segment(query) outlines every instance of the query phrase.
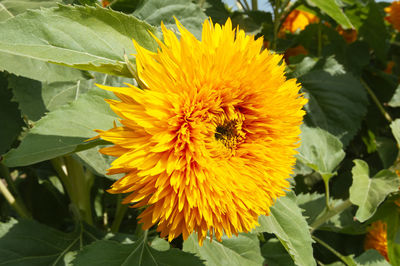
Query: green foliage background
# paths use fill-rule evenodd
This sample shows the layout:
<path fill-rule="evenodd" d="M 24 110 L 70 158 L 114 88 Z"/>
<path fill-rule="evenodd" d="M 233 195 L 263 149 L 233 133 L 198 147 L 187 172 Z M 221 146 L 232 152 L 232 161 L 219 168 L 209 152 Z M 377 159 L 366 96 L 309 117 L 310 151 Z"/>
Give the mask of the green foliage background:
<path fill-rule="evenodd" d="M 400 131 L 400 34 L 385 19 L 384 9 L 389 3 L 364 0 L 269 0 L 273 13 L 258 10 L 259 1 L 237 1 L 241 8 L 233 9 L 219 0 L 117 0 L 101 3 L 94 0 L 0 0 L 0 192 L 0 265 L 281 265 L 390 265 L 375 249 L 364 251 L 364 237 L 371 223 L 380 219 L 387 224 L 387 244 L 390 264 L 400 266 L 400 208 L 393 202 L 400 200 L 399 157 Z M 135 82 L 129 69 L 134 66 L 132 38 L 149 50 L 156 50 L 157 46 L 149 31 L 160 37 L 161 20 L 169 28 L 175 28 L 174 16 L 199 39 L 203 20 L 209 17 L 215 22 L 224 23 L 228 17 L 248 33 L 264 38 L 266 46 L 283 55 L 288 49 L 302 45 L 308 53 L 290 57 L 286 75 L 302 83 L 302 91 L 309 100 L 301 137 L 302 141 L 292 181 L 293 191 L 276 201 L 269 216 L 260 216 L 258 226 L 250 233 L 230 238 L 224 237 L 222 242 L 206 240 L 200 247 L 194 234 L 185 241 L 179 238 L 170 243 L 159 237 L 154 229 L 143 232 L 135 219 L 140 211 L 120 205 L 121 197 L 104 192 L 119 176 L 104 175 L 112 159 L 97 151 L 108 143 L 100 140 L 84 141 L 96 135 L 94 129 L 110 129 L 117 118 L 103 99 L 116 97 L 96 87 L 95 83 L 117 86 Z M 320 22 L 308 25 L 304 30 L 277 36 L 282 22 L 294 8 L 312 13 L 320 17 Z M 348 44 L 336 29 L 339 25 L 344 29 L 357 30 L 357 40 Z M 389 61 L 395 63 L 391 72 L 385 71 Z"/>

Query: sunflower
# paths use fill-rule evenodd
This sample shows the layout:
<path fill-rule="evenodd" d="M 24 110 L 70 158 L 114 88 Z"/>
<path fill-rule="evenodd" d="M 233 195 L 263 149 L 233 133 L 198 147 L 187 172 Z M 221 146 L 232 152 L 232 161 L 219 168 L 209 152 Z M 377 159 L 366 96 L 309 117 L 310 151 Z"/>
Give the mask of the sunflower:
<path fill-rule="evenodd" d="M 300 124 L 305 113 L 302 108 L 306 101 L 299 92 L 300 86 L 295 79 L 286 80 L 284 73 L 285 66 L 282 62 L 282 57 L 262 49 L 263 39 L 245 35 L 244 31 L 233 28 L 229 18 L 223 27 L 217 23 L 214 27 L 210 19 L 203 22 L 202 41 L 198 40 L 176 20 L 181 35 L 180 40 L 162 24 L 163 42 L 154 37 L 160 46 L 156 53 L 146 50 L 135 42 L 137 74 L 142 89 L 126 83 L 127 87 L 110 87 L 97 85 L 101 88 L 112 91 L 120 100 L 107 100 L 111 107 L 120 118 L 121 125 L 106 131 L 97 131 L 102 139 L 112 142 L 114 146 L 101 149 L 102 153 L 117 157 L 109 170 L 109 174 L 125 173 L 124 177 L 115 182 L 108 191 L 112 193 L 130 193 L 122 202 L 133 207 L 144 207 L 139 218 L 145 230 L 156 224 L 161 237 L 167 237 L 169 242 L 181 234 L 185 240 L 193 231 L 197 232 L 200 245 L 208 233 L 220 240 L 223 233 L 229 236 L 250 230 L 256 226 L 259 214 L 267 214 L 276 197 L 284 196 L 289 186 L 287 179 L 292 172 L 295 150 L 299 145 Z"/>
<path fill-rule="evenodd" d="M 279 36 L 279 37 L 283 37 L 286 31 L 289 31 L 290 33 L 294 33 L 299 30 L 304 30 L 306 26 L 312 23 L 316 23 L 319 22 L 319 18 L 313 14 L 310 13 L 305 11 L 295 9 L 287 16 L 280 29 Z"/>
<path fill-rule="evenodd" d="M 364 245 L 364 249 L 366 250 L 370 249 L 374 249 L 378 251 L 381 255 L 385 257 L 386 260 L 389 261 L 388 257 L 387 242 L 387 224 L 381 221 L 377 221 L 372 223 L 369 229 L 365 239 Z"/>
<path fill-rule="evenodd" d="M 400 31 L 400 1 L 393 1 L 392 4 L 384 9 L 388 16 L 387 15 L 386 20 L 390 22 L 397 31 Z"/>

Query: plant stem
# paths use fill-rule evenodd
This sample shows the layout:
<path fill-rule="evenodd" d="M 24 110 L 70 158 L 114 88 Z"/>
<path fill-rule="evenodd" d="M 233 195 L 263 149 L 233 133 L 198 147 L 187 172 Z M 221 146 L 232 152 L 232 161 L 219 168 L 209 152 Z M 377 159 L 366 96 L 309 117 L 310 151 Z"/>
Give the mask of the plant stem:
<path fill-rule="evenodd" d="M 315 240 L 315 241 L 323 246 L 330 251 L 335 255 L 347 265 L 352 266 L 356 266 L 356 265 L 352 259 L 344 256 L 344 255 L 341 254 L 325 242 L 322 240 L 314 236 L 311 237 Z"/>
<path fill-rule="evenodd" d="M 125 214 L 128 208 L 129 207 L 125 204 L 122 204 L 121 201 L 121 197 L 119 196 L 117 203 L 117 207 L 115 217 L 111 227 L 111 232 L 116 233 L 119 231 L 119 228 Z"/>
<path fill-rule="evenodd" d="M 16 200 L 21 203 L 23 203 L 21 196 L 17 189 L 11 176 L 8 168 L 4 164 L 0 163 L 0 176 L 3 176 L 6 181 L 11 193 L 15 195 Z"/>
<path fill-rule="evenodd" d="M 280 15 L 281 15 L 279 11 L 280 4 L 280 0 L 276 0 L 275 2 L 275 6 L 273 8 L 274 15 L 273 28 L 273 39 L 271 43 L 271 48 L 272 50 L 276 50 L 277 39 L 278 37 L 278 33 L 280 25 Z"/>
<path fill-rule="evenodd" d="M 324 178 L 323 179 L 325 187 L 325 192 L 326 190 L 325 197 L 326 207 L 328 211 L 331 209 L 330 202 L 330 196 L 329 181 L 329 177 L 328 179 Z"/>
<path fill-rule="evenodd" d="M 21 218 L 31 218 L 31 216 L 30 214 L 22 203 L 16 200 L 12 194 L 10 192 L 1 179 L 0 180 L 0 190 L 1 194 L 3 194 L 5 198 L 9 203 L 15 210 Z"/>
<path fill-rule="evenodd" d="M 251 10 L 250 6 L 247 1 L 248 0 L 242 0 L 245 6 L 246 6 L 246 10 L 248 11 Z"/>
<path fill-rule="evenodd" d="M 347 200 L 341 203 L 330 209 L 331 210 L 325 209 L 325 210 L 322 215 L 315 220 L 311 225 L 311 233 L 313 233 L 318 227 L 322 225 L 329 220 L 329 219 L 342 212 L 346 209 L 350 207 L 352 204 L 348 198 Z"/>
<path fill-rule="evenodd" d="M 321 23 L 318 23 L 318 48 L 317 53 L 318 57 L 321 57 L 322 53 L 322 34 Z"/>
<path fill-rule="evenodd" d="M 91 204 L 90 198 L 90 194 L 94 179 L 94 177 L 89 171 L 85 171 L 80 163 L 74 159 L 70 156 L 66 156 L 61 158 L 56 158 L 51 161 L 68 194 L 72 204 L 78 210 L 74 213 L 79 216 L 79 220 L 83 220 L 90 225 L 93 225 L 92 209 Z"/>
<path fill-rule="evenodd" d="M 253 0 L 251 1 L 252 5 L 252 10 L 258 10 L 258 0 Z"/>
<path fill-rule="evenodd" d="M 387 111 L 385 109 L 378 99 L 375 94 L 366 82 L 362 79 L 360 79 L 362 84 L 363 84 L 367 91 L 370 96 L 380 111 L 387 121 L 391 123 L 393 121 L 391 117 Z"/>

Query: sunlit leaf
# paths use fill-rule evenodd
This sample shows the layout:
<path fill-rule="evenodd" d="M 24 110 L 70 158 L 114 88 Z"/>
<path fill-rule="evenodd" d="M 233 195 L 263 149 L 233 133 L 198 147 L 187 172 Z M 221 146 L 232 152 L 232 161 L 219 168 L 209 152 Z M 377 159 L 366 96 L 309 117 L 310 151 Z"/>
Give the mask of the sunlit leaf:
<path fill-rule="evenodd" d="M 351 202 L 359 207 L 356 213 L 356 218 L 361 222 L 363 222 L 370 218 L 375 212 L 380 203 L 382 203 L 388 194 L 397 191 L 400 184 L 400 179 L 396 174 L 388 170 L 382 170 L 375 175 L 374 177 L 370 178 L 368 165 L 365 161 L 359 160 L 354 160 L 355 165 L 352 170 L 353 178 L 353 182 L 350 188 L 350 198 Z"/>
<path fill-rule="evenodd" d="M 85 70 L 90 70 L 117 75 L 131 76 L 124 61 L 124 54 L 130 55 L 135 51 L 131 40 L 134 39 L 145 48 L 152 50 L 156 49 L 156 44 L 148 31 L 154 32 L 154 28 L 132 16 L 99 7 L 67 6 L 61 5 L 57 8 L 53 8 L 37 10 L 33 10 L 10 19 L 0 24 L 0 54 L 3 53 L 68 66 Z"/>
<path fill-rule="evenodd" d="M 335 0 L 306 0 L 308 1 L 315 5 L 324 12 L 334 19 L 339 24 L 345 29 L 352 28 L 353 26 L 350 21 L 341 9 Z"/>
<path fill-rule="evenodd" d="M 359 129 L 363 118 L 366 113 L 366 109 L 368 102 L 365 90 L 359 81 L 350 74 L 345 74 L 338 72 L 331 74 L 326 71 L 316 70 L 303 75 L 299 79 L 308 98 L 309 102 L 306 106 L 307 115 L 304 121 L 310 126 L 317 126 L 340 138 L 345 147 L 355 135 Z"/>
<path fill-rule="evenodd" d="M 24 220 L 17 223 L 11 220 L 11 224 L 7 223 L 0 223 L 0 230 L 1 234 L 0 241 L 0 256 L 2 265 L 64 265 L 64 255 L 70 251 L 79 249 L 80 244 L 85 244 L 97 239 L 96 237 L 85 231 L 67 234 L 31 220 Z"/>
<path fill-rule="evenodd" d="M 275 234 L 281 242 L 297 265 L 317 265 L 313 257 L 312 241 L 308 225 L 305 218 L 302 214 L 301 210 L 296 203 L 296 197 L 294 193 L 290 192 L 284 197 L 278 198 L 274 205 L 270 210 L 271 212 L 269 216 L 260 216 L 259 221 L 260 227 L 255 230 L 258 231 L 266 232 Z"/>
<path fill-rule="evenodd" d="M 257 236 L 253 234 L 239 234 L 238 237 L 233 236 L 229 238 L 223 235 L 221 243 L 214 239 L 211 243 L 208 235 L 200 247 L 196 234 L 192 234 L 183 244 L 183 251 L 193 253 L 205 261 L 205 265 L 220 265 L 222 262 L 226 265 L 238 266 L 243 265 L 247 265 L 251 266 L 260 265 L 263 261 L 263 259 L 260 252 L 259 243 Z"/>
<path fill-rule="evenodd" d="M 94 129 L 108 129 L 113 127 L 113 123 L 117 118 L 103 98 L 107 93 L 95 87 L 90 91 L 83 95 L 76 101 L 49 113 L 37 122 L 22 141 L 18 148 L 12 150 L 5 155 L 4 163 L 9 166 L 16 166 L 27 165 L 50 159 L 73 152 L 81 145 L 86 145 L 85 141 L 89 138 L 96 136 Z"/>
<path fill-rule="evenodd" d="M 301 162 L 319 173 L 328 179 L 336 173 L 336 169 L 345 156 L 345 154 L 342 148 L 343 146 L 339 139 L 326 131 L 319 128 L 312 128 L 302 125 L 301 141 L 301 145 L 298 151 L 297 157 Z"/>
<path fill-rule="evenodd" d="M 77 254 L 75 260 L 73 261 L 73 265 L 78 266 L 85 266 L 89 265 L 98 266 L 143 265 L 155 265 L 153 266 L 162 265 L 168 266 L 183 265 L 189 265 L 198 266 L 203 265 L 200 259 L 192 254 L 183 252 L 178 249 L 172 248 L 165 251 L 159 251 L 151 247 L 142 239 L 141 239 L 132 244 L 121 244 L 117 242 L 106 240 L 97 241 L 92 244 L 87 246 Z"/>
<path fill-rule="evenodd" d="M 137 8 L 133 14 L 139 18 L 144 20 L 149 23 L 155 26 L 159 26 L 163 22 L 167 28 L 172 28 L 177 29 L 175 24 L 174 15 L 183 25 L 187 29 L 198 38 L 200 39 L 201 35 L 202 24 L 207 17 L 200 8 L 199 6 L 194 3 L 190 0 L 146 0 L 148 1 L 143 1 L 141 5 Z"/>
<path fill-rule="evenodd" d="M 386 260 L 377 250 L 376 250 L 371 249 L 366 251 L 359 256 L 354 259 L 355 262 L 360 266 L 387 266 L 391 265 Z"/>

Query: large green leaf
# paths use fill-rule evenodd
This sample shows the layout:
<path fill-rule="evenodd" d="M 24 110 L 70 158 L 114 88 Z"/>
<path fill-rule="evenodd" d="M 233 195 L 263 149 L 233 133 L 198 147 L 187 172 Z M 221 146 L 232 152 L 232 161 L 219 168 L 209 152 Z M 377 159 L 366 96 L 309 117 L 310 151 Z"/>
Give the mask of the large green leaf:
<path fill-rule="evenodd" d="M 272 238 L 271 238 L 261 247 L 261 251 L 263 256 L 264 256 L 266 265 L 271 266 L 291 266 L 295 265 L 291 257 L 287 251 L 278 239 Z"/>
<path fill-rule="evenodd" d="M 24 220 L 17 223 L 13 220 L 9 223 L 0 223 L 0 251 L 1 265 L 19 266 L 28 265 L 65 265 L 64 260 L 64 256 L 70 251 L 79 249 L 80 245 L 96 240 L 96 237 L 84 230 L 68 234 L 59 231 L 31 220 Z"/>
<path fill-rule="evenodd" d="M 46 108 L 42 100 L 42 92 L 41 88 L 42 86 L 41 82 L 23 77 L 19 77 L 12 75 L 8 78 L 8 85 L 9 89 L 13 92 L 13 100 L 18 103 L 19 108 L 22 112 L 23 116 L 30 120 L 35 121 L 39 120 L 46 112 Z"/>
<path fill-rule="evenodd" d="M 398 145 L 400 145 L 400 119 L 397 119 L 393 121 L 390 125 L 392 132 L 396 140 Z"/>
<path fill-rule="evenodd" d="M 389 106 L 394 107 L 400 107 L 400 83 L 397 87 L 395 92 L 391 99 L 388 103 Z"/>
<path fill-rule="evenodd" d="M 318 230 L 322 230 L 342 233 L 349 234 L 364 234 L 366 230 L 366 226 L 354 220 L 353 210 L 356 206 L 352 206 L 333 216 L 322 225 L 318 226 Z M 307 221 L 310 225 L 318 218 L 325 214 L 324 211 L 326 207 L 325 195 L 317 193 L 309 193 L 305 194 L 301 194 L 297 195 L 297 203 L 300 208 L 304 210 L 303 215 L 307 217 Z M 332 208 L 336 208 L 344 203 L 344 201 L 340 199 L 330 199 L 330 204 Z"/>
<path fill-rule="evenodd" d="M 378 5 L 373 1 L 368 1 L 368 9 L 369 9 L 366 20 L 363 21 L 363 23 L 359 29 L 359 33 L 362 37 L 369 45 L 374 51 L 376 56 L 383 61 L 385 60 L 388 47 L 387 43 L 388 35 L 384 21 L 384 17 Z"/>
<path fill-rule="evenodd" d="M 29 9 L 35 9 L 42 8 L 55 7 L 60 0 L 0 0 L 0 4 L 4 6 L 12 16 L 15 16 L 24 12 Z"/>
<path fill-rule="evenodd" d="M 157 46 L 155 41 L 150 35 L 148 31 L 154 32 L 154 28 L 132 16 L 99 7 L 67 6 L 61 5 L 57 8 L 53 8 L 30 11 L 0 23 L 0 53 L 4 53 L 47 62 L 68 66 L 85 70 L 90 70 L 117 75 L 131 76 L 124 61 L 124 54 L 131 54 L 135 51 L 132 42 L 133 38 L 146 49 L 155 50 Z"/>
<path fill-rule="evenodd" d="M 393 210 L 398 208 L 398 206 L 393 204 L 392 204 L 391 208 L 388 209 L 389 213 L 384 219 L 387 224 L 387 243 L 388 255 L 389 259 L 393 266 L 399 266 L 400 264 L 400 259 L 399 261 L 400 255 L 400 213 L 399 211 L 395 212 Z"/>
<path fill-rule="evenodd" d="M 113 122 L 118 119 L 104 100 L 105 96 L 107 98 L 113 97 L 105 91 L 94 87 L 94 88 L 69 105 L 63 106 L 48 114 L 37 122 L 17 148 L 12 150 L 5 155 L 4 163 L 9 166 L 18 166 L 27 165 L 57 157 L 69 153 L 76 151 L 80 145 L 84 145 L 86 139 L 96 136 L 94 129 L 101 129 L 105 130 L 113 127 Z"/>
<path fill-rule="evenodd" d="M 372 249 L 366 251 L 359 256 L 354 259 L 355 262 L 360 266 L 390 266 L 389 262 L 387 262 L 385 258 L 376 250 Z"/>
<path fill-rule="evenodd" d="M 121 244 L 117 242 L 105 240 L 98 241 L 85 247 L 82 251 L 78 252 L 73 262 L 73 265 L 78 266 L 88 266 L 86 265 L 100 266 L 143 265 L 148 266 L 152 265 L 156 266 L 161 265 L 169 266 L 182 265 L 203 265 L 200 259 L 192 254 L 182 252 L 181 250 L 172 248 L 165 251 L 159 251 L 151 247 L 144 239 L 141 239 L 132 244 Z"/>
<path fill-rule="evenodd" d="M 376 174 L 373 178 L 370 178 L 368 165 L 365 161 L 359 160 L 354 160 L 355 165 L 352 170 L 353 178 L 353 182 L 349 192 L 351 202 L 359 207 L 356 213 L 356 218 L 361 222 L 363 222 L 370 218 L 375 212 L 380 203 L 382 203 L 388 194 L 397 191 L 400 184 L 400 180 L 396 174 L 388 170 L 382 170 Z"/>
<path fill-rule="evenodd" d="M 4 73 L 0 73 L 0 129 L 0 155 L 6 152 L 10 148 L 12 144 L 17 138 L 19 134 L 24 123 L 21 117 L 21 114 L 16 103 L 11 101 L 12 97 L 12 93 L 7 87 L 7 80 Z"/>
<path fill-rule="evenodd" d="M 317 126 L 340 138 L 345 147 L 355 135 L 360 127 L 362 120 L 367 111 L 366 107 L 368 103 L 367 96 L 365 90 L 359 81 L 350 74 L 344 74 L 339 71 L 332 73 L 320 70 L 316 70 L 308 73 L 299 78 L 305 92 L 310 102 L 305 106 L 307 113 L 305 120 L 309 126 Z"/>
<path fill-rule="evenodd" d="M 13 15 L 1 2 L 0 0 L 0 22 L 3 21 L 4 21 L 12 17 L 13 17 Z"/>
<path fill-rule="evenodd" d="M 0 70 L 6 70 L 11 73 L 22 76 L 28 77 L 36 80 L 52 82 L 57 81 L 77 80 L 78 79 L 87 78 L 88 74 L 86 72 L 37 60 L 3 52 L 0 52 Z M 13 17 L 24 12 L 28 9 L 36 9 L 42 7 L 50 7 L 57 6 L 58 1 L 54 0 L 46 1 L 48 0 L 0 0 L 0 22 Z"/>
<path fill-rule="evenodd" d="M 303 125 L 301 128 L 301 145 L 298 151 L 297 158 L 304 164 L 316 171 L 320 173 L 323 177 L 328 179 L 336 173 L 336 169 L 345 156 L 345 154 L 342 148 L 343 146 L 339 139 L 326 131 L 319 128 L 311 128 Z"/>
<path fill-rule="evenodd" d="M 331 17 L 339 24 L 345 29 L 352 28 L 353 28 L 353 26 L 350 21 L 339 6 L 335 0 L 306 0 L 309 2 L 315 5 L 324 12 Z"/>
<path fill-rule="evenodd" d="M 148 0 L 144 2 L 137 8 L 133 14 L 138 17 L 153 25 L 158 26 L 163 22 L 168 28 L 172 28 L 177 29 L 175 23 L 174 16 L 193 34 L 200 40 L 201 34 L 202 24 L 207 17 L 203 12 L 198 5 L 194 4 L 191 0 Z"/>
<path fill-rule="evenodd" d="M 259 222 L 260 226 L 255 230 L 258 231 L 272 233 L 276 235 L 291 256 L 296 265 L 306 266 L 317 265 L 313 257 L 312 240 L 308 225 L 305 218 L 302 214 L 301 210 L 296 203 L 296 197 L 293 192 L 289 192 L 285 197 L 278 198 L 273 206 L 271 207 L 269 216 L 259 216 Z"/>
<path fill-rule="evenodd" d="M 198 243 L 198 237 L 194 234 L 190 235 L 183 245 L 183 251 L 190 252 L 195 254 L 205 261 L 205 265 L 217 265 L 236 266 L 247 265 L 251 266 L 260 265 L 263 261 L 260 251 L 259 242 L 257 236 L 251 233 L 245 234 L 244 233 L 237 236 L 239 237 L 233 236 L 229 238 L 223 235 L 221 243 L 214 239 L 210 243 L 210 238 L 207 236 L 201 247 Z"/>

